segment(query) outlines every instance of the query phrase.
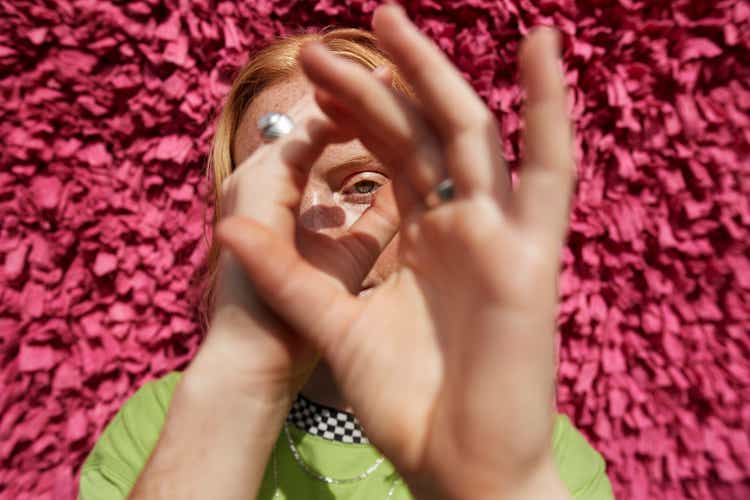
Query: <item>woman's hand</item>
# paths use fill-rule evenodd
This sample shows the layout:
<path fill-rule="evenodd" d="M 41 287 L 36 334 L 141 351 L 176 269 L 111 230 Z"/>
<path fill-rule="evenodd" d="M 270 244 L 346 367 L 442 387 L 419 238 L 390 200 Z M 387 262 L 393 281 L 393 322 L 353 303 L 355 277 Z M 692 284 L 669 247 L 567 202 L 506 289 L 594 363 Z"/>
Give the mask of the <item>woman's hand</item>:
<path fill-rule="evenodd" d="M 353 226 L 346 237 L 336 240 L 296 228 L 296 210 L 310 167 L 329 143 L 351 141 L 353 133 L 343 130 L 323 113 L 311 93 L 306 95 L 287 112 L 297 125 L 291 134 L 259 147 L 223 182 L 221 217 L 234 216 L 250 217 L 275 230 L 284 241 L 293 242 L 296 237 L 305 258 L 349 290 L 358 291 L 363 279 L 398 228 L 398 215 L 390 188 L 378 191 L 373 204 Z M 201 364 L 205 372 L 228 374 L 249 392 L 266 400 L 287 400 L 290 404 L 314 368 L 319 356 L 314 346 L 303 337 L 297 335 L 259 300 L 252 285 L 234 257 L 222 250 L 219 263 L 216 298 L 207 338 L 194 363 Z M 383 84 L 390 85 L 391 72 L 381 70 L 376 76 Z M 263 260 L 272 261 L 273 255 L 263 255 Z"/>
<path fill-rule="evenodd" d="M 548 30 L 536 31 L 524 42 L 519 59 L 527 98 L 525 114 L 525 156 L 518 190 L 511 192 L 494 116 L 438 48 L 422 35 L 396 6 L 383 6 L 376 11 L 373 23 L 380 42 L 417 90 L 419 103 L 410 102 L 381 85 L 364 68 L 336 57 L 319 45 L 306 47 L 299 56 L 305 72 L 318 88 L 316 96 L 321 107 L 342 129 L 351 130 L 374 155 L 397 172 L 394 189 L 401 217 L 401 268 L 369 296 L 357 298 L 338 280 L 308 264 L 291 243 L 288 232 L 253 219 L 232 216 L 221 223 L 216 234 L 240 261 L 263 300 L 297 331 L 321 351 L 371 439 L 399 469 L 417 496 L 456 498 L 552 498 L 566 495 L 552 460 L 554 353 L 559 258 L 566 231 L 574 174 L 571 132 L 555 33 Z M 429 210 L 422 201 L 444 175 L 455 182 L 455 198 Z"/>
<path fill-rule="evenodd" d="M 294 398 L 318 359 L 315 348 L 308 340 L 295 334 L 258 299 L 254 288 L 233 256 L 223 251 L 220 258 L 216 303 L 211 315 L 209 332 L 198 353 L 175 387 L 160 436 L 128 497 L 132 499 L 176 498 L 247 498 L 257 496 L 271 452 Z M 277 230 L 277 238 L 294 245 L 296 213 L 289 208 L 297 205 L 311 165 L 330 141 L 351 139 L 351 132 L 342 131 L 321 112 L 310 93 L 288 111 L 297 124 L 293 133 L 270 144 L 262 145 L 224 181 L 221 213 L 239 217 L 250 217 Z M 339 241 L 312 238 L 304 232 L 299 235 L 301 248 L 320 271 L 345 288 L 358 286 L 381 250 L 397 229 L 397 213 L 391 202 L 382 206 L 382 194 L 377 194 L 374 205 L 357 221 L 355 233 Z M 388 84 L 389 72 L 377 76 Z"/>

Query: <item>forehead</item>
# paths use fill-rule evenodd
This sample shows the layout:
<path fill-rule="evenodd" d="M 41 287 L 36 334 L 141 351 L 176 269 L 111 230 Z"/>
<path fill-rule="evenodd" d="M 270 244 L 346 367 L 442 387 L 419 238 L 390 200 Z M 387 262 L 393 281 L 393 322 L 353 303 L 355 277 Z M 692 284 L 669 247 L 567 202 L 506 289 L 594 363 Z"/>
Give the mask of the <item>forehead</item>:
<path fill-rule="evenodd" d="M 257 126 L 258 119 L 266 113 L 273 111 L 284 113 L 305 95 L 313 93 L 314 89 L 312 85 L 303 74 L 296 74 L 295 76 L 266 88 L 254 98 L 242 117 L 234 140 L 232 153 L 234 164 L 238 165 L 251 154 L 262 142 Z M 315 164 L 333 164 L 357 155 L 370 154 L 362 145 L 359 140 L 353 140 L 345 143 L 329 145 Z"/>

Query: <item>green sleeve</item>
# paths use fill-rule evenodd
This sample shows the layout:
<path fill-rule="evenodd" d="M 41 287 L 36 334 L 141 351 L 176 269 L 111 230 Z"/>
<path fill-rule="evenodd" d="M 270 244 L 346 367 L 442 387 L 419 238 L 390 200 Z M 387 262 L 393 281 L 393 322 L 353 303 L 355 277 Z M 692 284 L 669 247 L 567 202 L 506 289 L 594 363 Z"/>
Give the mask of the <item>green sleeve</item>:
<path fill-rule="evenodd" d="M 555 460 L 561 477 L 575 500 L 614 500 L 614 498 L 609 480 L 606 474 L 606 465 L 600 454 L 589 444 L 585 438 L 572 424 L 567 416 L 558 414 L 555 426 L 553 442 Z"/>
<path fill-rule="evenodd" d="M 126 498 L 155 446 L 165 419 L 170 400 L 181 374 L 177 372 L 171 372 L 162 378 L 148 382 L 126 401 L 112 420 L 106 427 L 82 466 L 80 477 L 78 500 L 116 500 Z"/>

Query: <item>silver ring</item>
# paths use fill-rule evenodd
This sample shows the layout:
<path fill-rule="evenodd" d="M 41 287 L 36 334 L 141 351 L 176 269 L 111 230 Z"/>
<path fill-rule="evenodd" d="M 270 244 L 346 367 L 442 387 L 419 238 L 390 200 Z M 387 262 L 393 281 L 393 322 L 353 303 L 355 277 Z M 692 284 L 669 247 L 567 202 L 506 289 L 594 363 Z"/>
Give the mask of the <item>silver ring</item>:
<path fill-rule="evenodd" d="M 294 123 L 291 117 L 285 114 L 276 112 L 268 112 L 261 117 L 258 121 L 257 126 L 264 141 L 270 142 L 284 135 L 290 134 L 294 127 Z"/>
<path fill-rule="evenodd" d="M 453 199 L 455 194 L 454 184 L 451 178 L 447 178 L 442 181 L 429 193 L 425 199 L 425 205 L 429 208 L 433 208 L 442 203 Z"/>

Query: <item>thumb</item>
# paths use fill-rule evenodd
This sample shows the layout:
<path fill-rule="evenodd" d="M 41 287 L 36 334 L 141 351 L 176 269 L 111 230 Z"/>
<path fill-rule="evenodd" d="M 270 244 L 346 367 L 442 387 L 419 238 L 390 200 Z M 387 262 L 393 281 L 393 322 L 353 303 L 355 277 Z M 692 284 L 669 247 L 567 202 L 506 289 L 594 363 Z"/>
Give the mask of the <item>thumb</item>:
<path fill-rule="evenodd" d="M 308 339 L 323 353 L 327 346 L 335 345 L 354 316 L 357 301 L 337 279 L 315 268 L 301 257 L 293 243 L 285 241 L 273 231 L 252 219 L 238 216 L 224 218 L 217 226 L 216 237 L 238 260 L 261 299 L 296 332 Z"/>

